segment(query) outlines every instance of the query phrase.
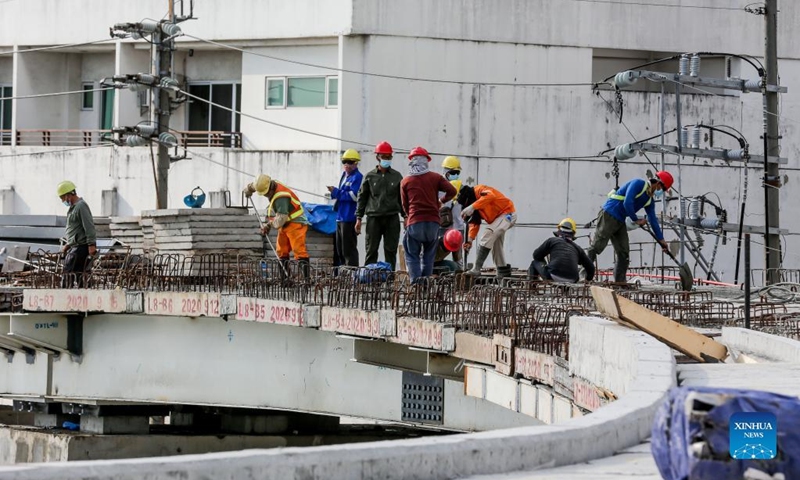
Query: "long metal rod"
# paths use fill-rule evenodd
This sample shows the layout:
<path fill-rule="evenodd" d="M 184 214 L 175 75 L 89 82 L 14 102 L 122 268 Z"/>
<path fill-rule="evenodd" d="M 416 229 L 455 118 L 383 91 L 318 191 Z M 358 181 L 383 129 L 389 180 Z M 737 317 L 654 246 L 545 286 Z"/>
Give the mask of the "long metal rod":
<path fill-rule="evenodd" d="M 744 313 L 745 317 L 745 328 L 751 329 L 750 306 L 751 273 L 751 251 L 750 234 L 746 234 L 745 237 L 744 255 L 745 259 L 744 261 L 745 265 L 744 291 L 745 297 Z"/>
<path fill-rule="evenodd" d="M 685 146 L 682 141 L 681 106 L 681 84 L 675 84 L 676 100 L 676 121 L 678 140 L 679 153 L 677 163 L 678 177 L 677 181 L 678 187 L 678 196 L 681 222 L 685 222 L 685 214 L 684 203 L 682 195 L 682 187 L 681 164 L 682 150 Z M 685 246 L 684 242 L 685 234 L 685 227 L 682 225 L 679 232 L 680 250 L 680 262 L 681 264 L 685 263 Z"/>
<path fill-rule="evenodd" d="M 666 114 L 665 83 L 661 82 L 660 114 L 660 138 L 662 147 L 666 146 L 666 140 L 665 136 L 666 126 Z M 665 256 L 662 249 L 661 254 L 661 283 L 664 284 L 665 266 Z M 667 209 L 667 205 L 666 194 L 662 201 L 662 222 L 665 217 L 666 219 Z M 663 172 L 665 169 L 665 152 L 662 150 L 660 157 L 660 168 Z M 654 251 L 654 257 L 655 255 L 655 249 Z"/>

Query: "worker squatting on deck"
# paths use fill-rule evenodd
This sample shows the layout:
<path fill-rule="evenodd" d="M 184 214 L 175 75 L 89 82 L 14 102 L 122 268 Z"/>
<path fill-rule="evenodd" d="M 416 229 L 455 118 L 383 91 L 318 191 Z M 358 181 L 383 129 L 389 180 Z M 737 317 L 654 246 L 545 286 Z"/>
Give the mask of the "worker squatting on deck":
<path fill-rule="evenodd" d="M 77 195 L 75 183 L 65 179 L 57 186 L 57 193 L 63 204 L 69 208 L 67 214 L 65 234 L 65 243 L 61 251 L 66 254 L 64 260 L 62 283 L 62 288 L 70 288 L 75 286 L 72 282 L 73 276 L 68 274 L 75 274 L 74 279 L 80 289 L 84 286 L 84 274 L 91 257 L 97 254 L 96 243 L 96 233 L 93 217 L 89 206 L 82 198 Z"/>

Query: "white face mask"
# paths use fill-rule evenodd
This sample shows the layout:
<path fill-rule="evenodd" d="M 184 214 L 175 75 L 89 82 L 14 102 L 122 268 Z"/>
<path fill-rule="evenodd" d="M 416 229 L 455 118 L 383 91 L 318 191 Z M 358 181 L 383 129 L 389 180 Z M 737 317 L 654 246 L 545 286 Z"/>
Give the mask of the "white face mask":
<path fill-rule="evenodd" d="M 656 190 L 654 193 L 654 198 L 658 200 L 662 199 L 664 194 L 663 190 Z"/>
<path fill-rule="evenodd" d="M 65 200 L 62 203 L 65 205 L 63 206 L 70 207 L 71 205 L 71 203 L 69 201 Z"/>

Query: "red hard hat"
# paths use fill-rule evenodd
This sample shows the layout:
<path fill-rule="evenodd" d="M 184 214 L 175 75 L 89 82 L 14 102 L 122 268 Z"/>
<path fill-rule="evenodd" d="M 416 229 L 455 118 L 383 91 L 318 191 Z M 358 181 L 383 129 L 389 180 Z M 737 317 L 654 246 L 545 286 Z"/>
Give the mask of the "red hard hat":
<path fill-rule="evenodd" d="M 443 238 L 443 244 L 445 249 L 451 252 L 455 252 L 461 248 L 463 241 L 463 236 L 461 232 L 455 229 L 449 229 L 445 234 Z"/>
<path fill-rule="evenodd" d="M 665 190 L 669 190 L 672 186 L 674 182 L 674 178 L 669 172 L 665 171 L 660 171 L 656 173 L 656 176 L 663 185 Z"/>
<path fill-rule="evenodd" d="M 375 153 L 378 154 L 386 154 L 391 155 L 393 154 L 393 150 L 391 145 L 387 142 L 385 141 L 381 141 L 383 142 L 378 143 L 375 149 Z"/>
<path fill-rule="evenodd" d="M 410 160 L 415 156 L 426 156 L 429 162 L 432 160 L 427 150 L 421 146 L 417 146 L 411 150 L 408 156 L 409 161 Z"/>

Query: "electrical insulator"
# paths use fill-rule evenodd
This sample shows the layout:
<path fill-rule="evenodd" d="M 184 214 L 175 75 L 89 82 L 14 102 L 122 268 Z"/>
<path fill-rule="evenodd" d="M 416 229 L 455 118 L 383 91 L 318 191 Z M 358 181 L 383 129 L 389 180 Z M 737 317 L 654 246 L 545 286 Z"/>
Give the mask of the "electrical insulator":
<path fill-rule="evenodd" d="M 138 134 L 144 137 L 148 137 L 153 136 L 156 132 L 156 127 L 153 125 L 138 125 L 135 129 Z"/>
<path fill-rule="evenodd" d="M 143 19 L 139 24 L 139 29 L 142 33 L 147 34 L 151 34 L 158 29 L 158 22 L 152 19 Z"/>
<path fill-rule="evenodd" d="M 680 218 L 685 218 L 686 213 L 687 209 L 687 198 L 685 197 L 681 197 L 680 200 Z"/>
<path fill-rule="evenodd" d="M 700 69 L 701 59 L 699 55 L 695 54 L 691 56 L 690 65 L 690 76 L 694 77 L 698 77 L 700 73 Z"/>
<path fill-rule="evenodd" d="M 163 23 L 161 26 L 162 31 L 168 36 L 174 36 L 181 35 L 182 31 L 177 24 L 169 23 Z"/>
<path fill-rule="evenodd" d="M 732 57 L 730 56 L 726 56 L 725 59 L 725 73 L 726 79 L 730 80 L 733 77 L 732 72 Z"/>
<path fill-rule="evenodd" d="M 701 131 L 701 127 L 699 126 L 694 126 L 692 129 L 691 142 L 690 147 L 696 149 L 700 147 Z"/>
<path fill-rule="evenodd" d="M 180 85 L 178 81 L 170 77 L 163 77 L 160 81 L 160 87 L 165 89 L 178 90 Z"/>
<path fill-rule="evenodd" d="M 761 90 L 761 86 L 762 84 L 761 80 L 756 79 L 756 80 L 750 79 L 752 80 L 747 80 L 745 81 L 744 90 L 750 92 L 758 92 Z"/>
<path fill-rule="evenodd" d="M 615 157 L 619 160 L 624 160 L 632 158 L 635 156 L 635 152 L 630 144 L 625 144 L 619 146 L 615 148 Z"/>
<path fill-rule="evenodd" d="M 176 147 L 178 145 L 178 141 L 176 137 L 172 134 L 168 132 L 164 132 L 159 135 L 158 140 L 159 143 L 166 146 L 170 148 Z"/>
<path fill-rule="evenodd" d="M 744 158 L 744 150 L 742 149 L 734 149 L 732 150 L 726 150 L 725 152 L 725 156 L 727 160 L 743 160 Z"/>
<path fill-rule="evenodd" d="M 633 85 L 637 82 L 638 78 L 634 74 L 634 72 L 630 71 L 624 71 L 626 72 L 621 72 L 615 75 L 613 82 L 613 85 L 617 88 L 623 88 L 628 87 Z"/>
<path fill-rule="evenodd" d="M 135 147 L 147 145 L 150 140 L 138 135 L 129 135 L 126 139 L 126 145 L 130 147 Z"/>
<path fill-rule="evenodd" d="M 688 218 L 691 220 L 697 220 L 701 217 L 700 213 L 701 199 L 699 198 L 692 198 L 689 200 L 688 211 Z"/>
<path fill-rule="evenodd" d="M 710 219 L 706 218 L 708 219 L 702 219 L 700 223 L 701 227 L 705 229 L 716 229 L 718 228 L 720 224 L 720 220 L 718 218 Z"/>
<path fill-rule="evenodd" d="M 689 57 L 687 54 L 683 54 L 680 56 L 679 63 L 679 74 L 682 75 L 688 75 L 689 73 L 689 61 L 690 63 Z"/>
<path fill-rule="evenodd" d="M 689 132 L 688 127 L 684 127 L 680 130 L 679 141 L 679 147 L 683 148 L 688 146 L 688 142 Z"/>
<path fill-rule="evenodd" d="M 157 77 L 151 74 L 141 73 L 136 75 L 137 79 L 138 79 L 139 83 L 145 84 L 149 86 L 153 85 L 156 83 Z"/>

